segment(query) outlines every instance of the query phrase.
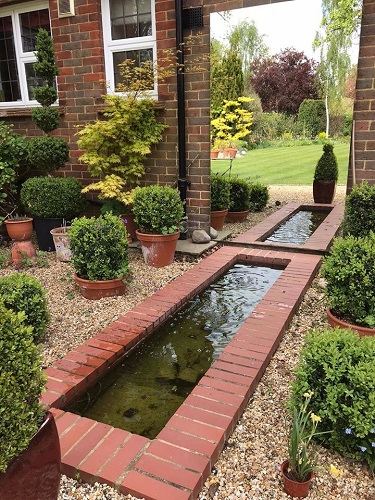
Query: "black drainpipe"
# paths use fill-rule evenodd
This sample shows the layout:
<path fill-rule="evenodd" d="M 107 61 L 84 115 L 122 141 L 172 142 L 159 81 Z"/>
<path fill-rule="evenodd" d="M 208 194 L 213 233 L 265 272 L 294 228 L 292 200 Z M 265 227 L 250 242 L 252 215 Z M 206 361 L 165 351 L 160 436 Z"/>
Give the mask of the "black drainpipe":
<path fill-rule="evenodd" d="M 186 118 L 185 111 L 185 92 L 184 69 L 183 21 L 183 11 L 182 6 L 183 0 L 175 0 L 176 24 L 176 40 L 177 62 L 177 92 L 178 116 L 178 162 L 179 170 L 178 187 L 181 199 L 185 203 L 187 196 L 187 189 L 191 183 L 186 178 L 186 133 L 185 122 Z M 186 214 L 186 204 L 184 204 L 185 212 Z"/>

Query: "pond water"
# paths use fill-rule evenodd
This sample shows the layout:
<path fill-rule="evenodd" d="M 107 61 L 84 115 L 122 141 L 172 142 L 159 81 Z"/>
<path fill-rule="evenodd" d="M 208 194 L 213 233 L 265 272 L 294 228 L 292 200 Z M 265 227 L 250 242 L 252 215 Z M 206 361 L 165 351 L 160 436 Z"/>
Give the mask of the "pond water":
<path fill-rule="evenodd" d="M 303 245 L 315 231 L 327 216 L 329 212 L 325 211 L 313 211 L 301 210 L 291 217 L 277 228 L 268 238 L 264 240 L 265 242 L 282 243 L 299 245 Z"/>
<path fill-rule="evenodd" d="M 276 280 L 282 271 L 274 268 L 237 264 L 207 289 L 188 303 L 184 308 L 125 357 L 122 363 L 102 379 L 69 410 L 92 419 L 112 425 L 149 438 L 154 438 L 186 398 L 258 303 Z"/>

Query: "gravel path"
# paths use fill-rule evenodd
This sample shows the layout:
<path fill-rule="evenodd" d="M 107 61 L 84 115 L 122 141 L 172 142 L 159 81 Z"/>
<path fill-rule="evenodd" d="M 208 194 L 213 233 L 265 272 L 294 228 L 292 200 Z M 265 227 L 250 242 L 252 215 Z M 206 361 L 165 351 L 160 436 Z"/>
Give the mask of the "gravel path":
<path fill-rule="evenodd" d="M 279 475 L 279 466 L 286 456 L 288 422 L 284 404 L 288 398 L 291 370 L 297 362 L 305 331 L 315 325 L 324 323 L 324 307 L 319 282 L 315 281 L 308 293 L 248 406 L 207 481 L 200 495 L 200 500 L 217 499 L 245 499 L 260 500 L 289 498 L 282 491 Z M 31 269 L 27 271 L 40 279 L 48 291 L 47 296 L 52 319 L 43 343 L 45 366 L 62 357 L 70 350 L 101 330 L 106 325 L 153 293 L 191 268 L 198 260 L 180 257 L 170 266 L 159 269 L 147 267 L 138 252 L 132 252 L 130 257 L 134 278 L 130 284 L 124 297 L 108 298 L 97 301 L 88 301 L 82 298 L 75 288 L 72 277 L 73 269 L 69 263 L 57 263 L 53 255 L 48 256 L 50 267 Z M 375 498 L 375 482 L 359 464 L 343 458 L 324 449 L 318 449 L 322 468 L 316 476 L 309 498 L 316 499 L 370 500 Z M 308 203 L 313 201 L 311 186 L 271 186 L 269 206 L 263 213 L 250 215 L 245 223 L 227 225 L 234 236 L 254 225 L 278 208 L 279 203 L 283 204 L 294 201 Z M 97 484 L 90 486 L 62 476 L 59 500 L 77 499 L 84 500 L 129 500 L 135 497 L 121 495 L 109 487 Z M 338 186 L 334 202 L 343 204 L 345 195 L 345 186 Z M 343 471 L 343 477 L 334 478 L 330 475 L 330 463 Z M 14 269 L 0 270 L 0 277 L 10 274 Z"/>

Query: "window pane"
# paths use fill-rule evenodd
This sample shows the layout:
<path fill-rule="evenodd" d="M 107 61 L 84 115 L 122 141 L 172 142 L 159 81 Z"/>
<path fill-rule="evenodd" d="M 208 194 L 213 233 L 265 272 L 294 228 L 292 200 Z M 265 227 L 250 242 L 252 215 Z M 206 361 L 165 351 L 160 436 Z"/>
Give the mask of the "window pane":
<path fill-rule="evenodd" d="M 35 75 L 35 72 L 33 67 L 35 63 L 26 63 L 25 66 L 26 80 L 27 82 L 28 96 L 30 100 L 34 100 L 35 99 L 34 94 L 34 89 L 35 87 L 43 85 L 43 80 Z"/>
<path fill-rule="evenodd" d="M 8 16 L 0 18 L 0 102 L 9 102 L 21 100 L 21 95 L 18 76 L 18 72 L 15 53 L 13 33 L 11 17 Z"/>
<path fill-rule="evenodd" d="M 151 8 L 151 0 L 110 0 L 111 35 L 113 40 L 147 36 L 152 36 Z"/>
<path fill-rule="evenodd" d="M 117 52 L 113 53 L 114 80 L 115 84 L 115 89 L 119 83 L 123 83 L 123 79 L 120 74 L 119 69 L 119 65 L 127 59 L 135 60 L 137 67 L 143 62 L 149 61 L 153 61 L 153 50 L 150 48 L 147 49 L 135 50 L 129 51 Z M 150 91 L 154 88 L 150 86 Z"/>
<path fill-rule="evenodd" d="M 35 51 L 36 36 L 38 32 L 39 28 L 44 28 L 51 35 L 49 16 L 48 8 L 43 10 L 39 10 L 20 14 L 21 37 L 22 43 L 23 52 L 31 52 Z"/>

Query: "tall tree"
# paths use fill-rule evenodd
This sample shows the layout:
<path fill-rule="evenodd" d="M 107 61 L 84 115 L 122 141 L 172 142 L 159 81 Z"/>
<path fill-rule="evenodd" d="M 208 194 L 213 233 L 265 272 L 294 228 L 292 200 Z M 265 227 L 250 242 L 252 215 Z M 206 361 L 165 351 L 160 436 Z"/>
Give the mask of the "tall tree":
<path fill-rule="evenodd" d="M 260 35 L 254 21 L 249 22 L 247 19 L 242 21 L 233 27 L 230 32 L 228 38 L 230 49 L 238 55 L 242 62 L 242 70 L 246 81 L 250 74 L 250 66 L 253 61 L 258 58 L 262 58 L 268 55 L 268 48 L 264 41 L 264 35 Z"/>
<path fill-rule="evenodd" d="M 314 60 L 308 58 L 303 52 L 299 52 L 293 49 L 286 49 L 271 57 L 256 60 L 251 66 L 252 75 L 249 80 L 252 86 L 261 99 L 262 107 L 264 112 L 276 111 L 296 115 L 298 112 L 299 107 L 303 100 L 308 99 L 314 99 L 318 96 L 315 86 L 316 64 Z"/>
<path fill-rule="evenodd" d="M 335 32 L 340 31 L 343 36 L 351 36 L 358 31 L 360 24 L 363 0 L 332 0 L 328 1 L 323 0 L 323 12 L 322 27 L 325 29 L 326 37 L 330 38 Z"/>

